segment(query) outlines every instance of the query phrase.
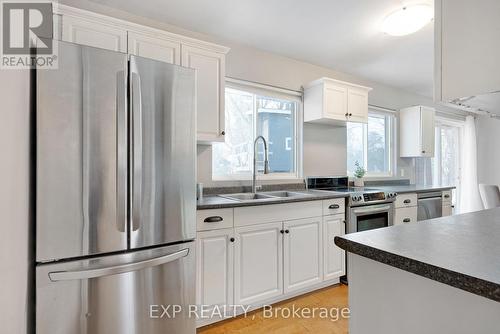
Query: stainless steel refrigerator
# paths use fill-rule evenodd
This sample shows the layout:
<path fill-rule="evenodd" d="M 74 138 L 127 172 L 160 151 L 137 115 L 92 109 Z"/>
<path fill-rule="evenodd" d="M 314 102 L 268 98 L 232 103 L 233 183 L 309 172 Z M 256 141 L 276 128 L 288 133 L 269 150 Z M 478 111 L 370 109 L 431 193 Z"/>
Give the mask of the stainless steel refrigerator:
<path fill-rule="evenodd" d="M 124 334 L 195 333 L 195 319 L 188 316 L 188 306 L 195 303 L 195 272 L 194 249 L 196 205 L 195 194 L 195 70 L 156 61 L 101 49 L 59 42 L 58 70 L 36 70 L 36 262 L 36 332 L 40 334 Z M 182 313 L 172 314 L 174 305 Z M 167 315 L 161 311 L 170 306 L 170 311 Z"/>

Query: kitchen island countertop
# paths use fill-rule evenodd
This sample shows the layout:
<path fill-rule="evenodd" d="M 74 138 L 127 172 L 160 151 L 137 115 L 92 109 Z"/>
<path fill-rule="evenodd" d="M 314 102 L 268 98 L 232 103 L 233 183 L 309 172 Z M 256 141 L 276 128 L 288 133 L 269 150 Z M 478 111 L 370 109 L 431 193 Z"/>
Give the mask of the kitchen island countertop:
<path fill-rule="evenodd" d="M 440 218 L 408 224 L 350 234 L 334 238 L 335 242 L 340 248 L 357 255 L 416 274 L 495 301 L 500 302 L 500 208 Z"/>

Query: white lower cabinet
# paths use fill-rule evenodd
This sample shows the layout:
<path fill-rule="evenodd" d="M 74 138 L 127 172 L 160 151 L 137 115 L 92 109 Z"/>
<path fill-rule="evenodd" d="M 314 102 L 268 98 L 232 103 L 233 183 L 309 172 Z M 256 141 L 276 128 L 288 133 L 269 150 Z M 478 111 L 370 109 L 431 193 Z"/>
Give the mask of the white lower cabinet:
<path fill-rule="evenodd" d="M 418 212 L 418 207 L 414 207 L 400 208 L 396 208 L 394 211 L 394 225 L 398 225 L 402 224 L 411 223 L 417 222 Z"/>
<path fill-rule="evenodd" d="M 322 245 L 322 217 L 316 217 L 284 222 L 284 247 L 283 251 L 284 257 L 284 264 L 283 268 L 284 272 L 284 293 L 288 293 L 314 285 L 322 281 L 322 262 L 323 258 Z"/>
<path fill-rule="evenodd" d="M 197 211 L 197 304 L 210 305 L 249 305 L 253 307 L 259 307 L 266 303 L 272 303 L 336 283 L 341 275 L 345 275 L 345 252 L 334 244 L 334 237 L 345 233 L 343 199 L 248 207 L 204 210 Z M 207 325 L 221 319 L 211 319 L 198 322 L 198 326 Z M 323 216 L 323 212 L 335 213 Z M 211 222 L 217 218 L 217 223 Z"/>
<path fill-rule="evenodd" d="M 324 251 L 323 259 L 323 280 L 332 280 L 337 279 L 341 276 L 345 275 L 345 251 L 338 247 L 334 242 L 335 236 L 345 235 L 345 218 L 343 214 L 342 215 L 324 216 L 323 219 L 323 253 Z"/>
<path fill-rule="evenodd" d="M 453 213 L 453 205 L 452 207 L 451 203 L 444 203 L 442 207 L 442 215 L 443 217 L 447 216 L 451 216 Z"/>
<path fill-rule="evenodd" d="M 269 223 L 237 228 L 235 230 L 235 250 L 234 273 L 234 301 L 236 305 L 249 305 L 281 295 L 283 291 L 282 269 L 283 255 L 282 249 L 283 239 L 281 231 L 282 229 L 282 222 L 276 223 Z"/>
<path fill-rule="evenodd" d="M 212 231 L 198 232 L 197 237 L 197 269 L 196 273 L 197 277 L 197 288 L 196 299 L 197 305 L 229 305 L 233 304 L 233 289 L 234 241 L 234 232 L 232 228 L 228 228 Z"/>

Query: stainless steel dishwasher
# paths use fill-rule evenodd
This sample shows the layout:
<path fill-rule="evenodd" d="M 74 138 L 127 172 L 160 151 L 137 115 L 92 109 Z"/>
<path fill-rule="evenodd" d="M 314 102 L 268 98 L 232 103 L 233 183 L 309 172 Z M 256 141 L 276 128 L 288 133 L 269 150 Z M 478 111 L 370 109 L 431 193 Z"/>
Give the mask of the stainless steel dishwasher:
<path fill-rule="evenodd" d="M 418 210 L 417 219 L 418 221 L 435 218 L 442 217 L 442 192 L 440 191 L 438 192 L 426 192 L 418 194 Z"/>

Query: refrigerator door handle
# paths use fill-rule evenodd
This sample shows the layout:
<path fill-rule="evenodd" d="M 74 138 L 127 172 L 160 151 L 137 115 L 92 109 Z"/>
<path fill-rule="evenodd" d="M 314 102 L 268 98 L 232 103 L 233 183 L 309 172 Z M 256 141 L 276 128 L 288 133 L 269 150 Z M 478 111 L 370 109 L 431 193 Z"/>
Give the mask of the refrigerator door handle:
<path fill-rule="evenodd" d="M 174 253 L 142 261 L 126 264 L 108 267 L 74 271 L 58 271 L 49 273 L 49 278 L 52 282 L 72 280 L 78 280 L 94 278 L 119 274 L 128 272 L 141 270 L 147 268 L 162 265 L 179 259 L 185 257 L 189 254 L 189 249 L 187 248 Z"/>
<path fill-rule="evenodd" d="M 117 201 L 117 229 L 121 232 L 127 232 L 127 119 L 126 104 L 127 76 L 126 71 L 121 71 L 117 74 L 116 103 L 116 109 L 117 127 L 116 131 L 117 135 L 117 160 L 116 164 L 117 186 L 116 193 Z"/>
<path fill-rule="evenodd" d="M 132 221 L 132 231 L 138 230 L 140 226 L 140 216 L 142 203 L 142 102 L 140 76 L 132 68 L 131 73 L 131 106 L 132 128 L 132 138 L 131 142 L 132 158 Z M 130 63 L 131 67 L 135 64 L 131 61 Z"/>

